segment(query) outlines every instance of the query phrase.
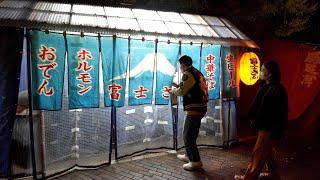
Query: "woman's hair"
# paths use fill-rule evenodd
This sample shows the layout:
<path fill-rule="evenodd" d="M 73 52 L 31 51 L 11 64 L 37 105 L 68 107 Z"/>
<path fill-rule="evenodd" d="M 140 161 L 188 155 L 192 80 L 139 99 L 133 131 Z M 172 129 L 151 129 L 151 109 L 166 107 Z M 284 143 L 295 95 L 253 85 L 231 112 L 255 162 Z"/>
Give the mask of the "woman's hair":
<path fill-rule="evenodd" d="M 270 75 L 271 75 L 270 80 L 271 83 L 280 83 L 281 79 L 281 75 L 280 68 L 277 62 L 273 60 L 269 61 L 266 62 L 262 64 L 264 65 L 264 66 L 267 70 Z"/>

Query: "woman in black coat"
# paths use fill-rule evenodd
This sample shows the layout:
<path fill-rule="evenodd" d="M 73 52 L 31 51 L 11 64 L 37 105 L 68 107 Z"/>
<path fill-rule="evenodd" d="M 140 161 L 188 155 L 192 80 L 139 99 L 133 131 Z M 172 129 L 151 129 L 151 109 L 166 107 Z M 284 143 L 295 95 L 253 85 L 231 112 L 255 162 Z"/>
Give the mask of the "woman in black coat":
<path fill-rule="evenodd" d="M 253 152 L 251 160 L 246 171 L 245 175 L 236 175 L 235 179 L 255 180 L 259 178 L 259 176 L 264 175 L 272 176 L 273 179 L 279 179 L 280 177 L 277 170 L 277 166 L 274 155 L 275 155 L 275 147 L 277 143 L 282 137 L 287 126 L 288 116 L 288 100 L 286 90 L 280 82 L 281 76 L 279 65 L 274 61 L 270 61 L 262 64 L 260 75 L 261 85 L 248 113 L 250 121 L 258 131 L 258 136 Z M 268 172 L 267 174 L 260 174 L 266 164 Z"/>

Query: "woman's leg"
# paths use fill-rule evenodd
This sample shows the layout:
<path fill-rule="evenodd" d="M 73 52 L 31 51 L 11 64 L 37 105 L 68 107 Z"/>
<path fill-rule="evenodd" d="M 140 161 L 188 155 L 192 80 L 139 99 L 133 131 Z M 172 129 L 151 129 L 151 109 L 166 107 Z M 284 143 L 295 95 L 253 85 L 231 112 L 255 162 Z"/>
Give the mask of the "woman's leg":
<path fill-rule="evenodd" d="M 252 156 L 251 161 L 248 166 L 247 170 L 244 177 L 245 180 L 255 180 L 259 178 L 259 175 L 263 168 L 266 162 L 266 161 L 271 154 L 270 151 L 270 132 L 264 131 L 259 131 L 258 133 L 258 137 L 254 148 Z"/>

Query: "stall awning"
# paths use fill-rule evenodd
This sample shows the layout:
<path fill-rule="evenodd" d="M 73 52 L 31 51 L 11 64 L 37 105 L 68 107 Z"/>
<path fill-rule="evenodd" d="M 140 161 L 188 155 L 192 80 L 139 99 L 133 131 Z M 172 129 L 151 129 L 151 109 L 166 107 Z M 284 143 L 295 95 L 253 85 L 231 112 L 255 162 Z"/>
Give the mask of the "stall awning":
<path fill-rule="evenodd" d="M 61 31 L 96 33 L 137 36 L 152 36 L 158 38 L 167 38 L 184 41 L 197 41 L 224 44 L 236 45 L 257 48 L 257 45 L 252 41 L 231 23 L 227 19 L 218 17 L 170 12 L 114 7 L 85 5 L 24 0 L 5 0 L 0 3 L 0 21 L 2 25 L 7 26 L 34 28 Z"/>

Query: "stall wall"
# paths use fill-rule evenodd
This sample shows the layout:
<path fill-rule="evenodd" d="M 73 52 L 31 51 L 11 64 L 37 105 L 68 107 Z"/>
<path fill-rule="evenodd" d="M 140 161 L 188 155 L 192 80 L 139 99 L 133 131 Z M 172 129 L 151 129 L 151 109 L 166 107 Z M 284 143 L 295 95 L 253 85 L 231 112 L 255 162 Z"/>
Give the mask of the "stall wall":
<path fill-rule="evenodd" d="M 160 42 L 155 46 L 155 41 L 130 40 L 125 38 L 103 37 L 99 39 L 92 37 L 71 36 L 55 33 L 49 33 L 33 31 L 31 39 L 31 56 L 33 77 L 33 96 L 37 102 L 33 107 L 37 109 L 37 123 L 36 134 L 40 137 L 40 141 L 35 142 L 36 146 L 41 146 L 43 159 L 42 166 L 44 176 L 49 176 L 69 170 L 76 166 L 85 167 L 95 167 L 103 164 L 110 163 L 111 158 L 120 158 L 137 153 L 163 148 L 170 149 L 178 149 L 183 147 L 182 129 L 185 114 L 183 110 L 181 97 L 176 105 L 168 94 L 168 90 L 175 78 L 180 79 L 182 74 L 176 67 L 178 57 L 182 54 L 182 50 L 193 58 L 195 63 L 207 79 L 209 87 L 209 100 L 207 115 L 203 118 L 198 141 L 198 145 L 225 146 L 228 141 L 237 140 L 236 129 L 237 120 L 235 99 L 238 95 L 236 62 L 243 48 L 236 47 L 215 45 L 187 44 L 179 44 Z M 83 98 L 81 94 L 91 91 L 89 87 L 95 88 L 94 95 Z M 56 37 L 60 44 L 66 40 L 65 48 L 56 48 L 57 43 L 51 39 Z M 94 43 L 93 47 L 100 47 L 99 54 L 93 52 L 87 44 Z M 220 98 L 220 86 L 225 89 L 224 100 Z M 144 101 L 142 97 L 149 97 L 148 101 Z M 111 150 L 115 152 L 115 156 L 111 156 Z M 89 79 L 93 73 L 95 78 Z M 50 104 L 53 100 L 56 104 Z M 221 75 L 226 78 L 220 79 Z M 26 173 L 31 172 L 26 169 Z"/>

